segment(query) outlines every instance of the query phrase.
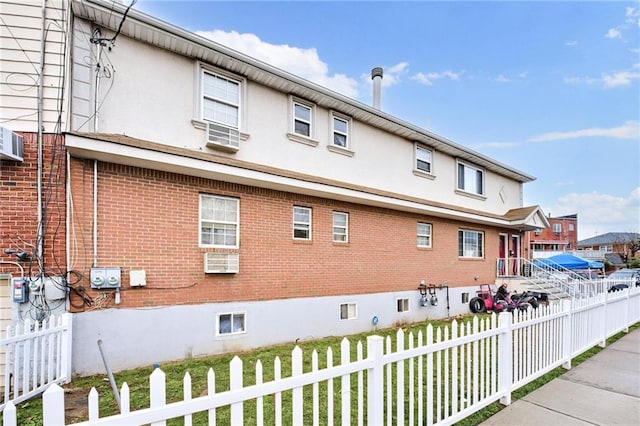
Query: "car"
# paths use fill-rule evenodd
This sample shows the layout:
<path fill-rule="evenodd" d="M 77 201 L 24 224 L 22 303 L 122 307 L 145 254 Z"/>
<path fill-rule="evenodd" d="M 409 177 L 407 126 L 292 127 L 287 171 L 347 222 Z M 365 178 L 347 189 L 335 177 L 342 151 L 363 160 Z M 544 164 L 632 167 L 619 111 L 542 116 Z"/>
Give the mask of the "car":
<path fill-rule="evenodd" d="M 605 280 L 609 292 L 621 290 L 630 286 L 640 286 L 640 269 L 630 269 L 624 268 L 616 271 L 609 275 Z"/>
<path fill-rule="evenodd" d="M 588 269 L 590 270 L 578 270 L 573 272 L 585 279 L 590 280 L 594 280 L 600 278 L 600 276 L 597 270 Z"/>

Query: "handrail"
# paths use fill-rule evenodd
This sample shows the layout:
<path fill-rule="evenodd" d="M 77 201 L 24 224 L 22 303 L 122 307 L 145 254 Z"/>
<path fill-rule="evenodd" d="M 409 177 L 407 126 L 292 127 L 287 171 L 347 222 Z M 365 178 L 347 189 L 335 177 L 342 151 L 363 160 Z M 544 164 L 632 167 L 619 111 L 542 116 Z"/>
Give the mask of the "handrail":
<path fill-rule="evenodd" d="M 593 279 L 587 278 L 548 259 L 543 262 L 538 261 L 532 262 L 527 259 L 521 258 L 505 258 L 497 260 L 497 276 L 504 276 L 505 265 L 510 265 L 510 267 L 520 272 L 517 276 L 527 285 L 542 290 L 547 289 L 540 284 L 541 279 L 545 284 L 549 284 L 567 296 L 573 298 L 577 298 L 591 296 L 606 291 L 606 287 L 601 279 Z M 556 294 L 550 294 L 551 297 L 561 299 Z"/>

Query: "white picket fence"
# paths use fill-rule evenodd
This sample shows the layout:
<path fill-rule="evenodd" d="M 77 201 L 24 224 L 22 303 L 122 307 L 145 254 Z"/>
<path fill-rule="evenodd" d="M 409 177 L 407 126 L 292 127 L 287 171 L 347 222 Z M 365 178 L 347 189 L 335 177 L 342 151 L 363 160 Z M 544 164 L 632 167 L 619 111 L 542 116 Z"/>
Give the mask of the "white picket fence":
<path fill-rule="evenodd" d="M 291 374 L 284 377 L 280 358 L 274 360 L 273 380 L 264 381 L 262 362 L 255 363 L 255 377 L 245 379 L 242 359 L 235 357 L 231 360 L 229 385 L 226 391 L 217 392 L 215 373 L 209 369 L 206 396 L 192 397 L 191 376 L 186 373 L 183 380 L 184 394 L 180 402 L 167 403 L 164 371 L 158 368 L 150 376 L 150 407 L 134 411 L 130 410 L 130 391 L 126 382 L 121 389 L 121 414 L 99 419 L 98 394 L 94 388 L 89 395 L 89 420 L 80 425 L 164 425 L 167 419 L 180 418 L 182 424 L 281 425 L 357 424 L 382 425 L 446 425 L 455 423 L 496 401 L 509 405 L 513 391 L 559 366 L 570 368 L 572 357 L 598 344 L 603 345 L 606 338 L 624 330 L 640 320 L 640 288 L 631 288 L 620 292 L 599 294 L 593 298 L 550 305 L 526 315 L 504 313 L 478 316 L 468 323 L 452 322 L 451 326 L 434 329 L 431 325 L 415 334 L 398 330 L 394 339 L 371 336 L 367 338 L 366 351 L 362 342 L 357 342 L 354 352 L 348 339 L 342 339 L 338 364 L 333 366 L 333 350 L 329 348 L 323 361 L 315 350 L 306 359 L 298 346 L 291 353 Z M 64 390 L 52 384 L 42 397 L 44 426 L 65 424 Z M 10 402 L 4 412 L 4 425 L 16 425 L 15 407 Z"/>
<path fill-rule="evenodd" d="M 71 314 L 66 313 L 58 316 L 51 316 L 43 322 L 35 322 L 30 320 L 7 327 L 3 338 L 0 338 L 0 344 L 4 349 L 0 362 L 5 366 L 5 376 L 3 398 L 0 410 L 4 409 L 7 404 L 13 405 L 41 394 L 53 383 L 60 384 L 68 383 L 71 379 Z"/>

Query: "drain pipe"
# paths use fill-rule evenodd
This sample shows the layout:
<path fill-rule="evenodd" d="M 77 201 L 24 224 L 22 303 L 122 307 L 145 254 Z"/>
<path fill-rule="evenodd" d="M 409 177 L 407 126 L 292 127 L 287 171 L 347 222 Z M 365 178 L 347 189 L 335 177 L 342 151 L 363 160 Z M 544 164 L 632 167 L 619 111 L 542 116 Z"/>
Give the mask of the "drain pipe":
<path fill-rule="evenodd" d="M 98 163 L 97 159 L 94 159 L 94 182 L 93 205 L 93 211 L 94 215 L 93 220 L 93 267 L 98 267 L 98 241 L 97 243 L 98 234 Z M 99 132 L 99 99 L 100 77 L 100 64 L 103 45 L 98 42 L 97 47 L 98 51 L 96 57 L 95 95 L 94 104 L 94 121 L 93 125 L 95 134 Z"/>
<path fill-rule="evenodd" d="M 40 74 L 37 95 L 37 196 L 37 222 L 38 226 L 36 240 L 37 240 L 36 257 L 38 261 L 39 271 L 39 275 L 44 274 L 44 243 L 45 225 L 43 221 L 42 184 L 43 162 L 43 100 L 45 56 L 46 40 L 45 41 L 46 29 L 46 0 L 42 0 L 41 10 L 42 14 L 41 42 L 39 70 Z"/>
<path fill-rule="evenodd" d="M 97 240 L 98 236 L 98 214 L 97 210 L 98 206 L 98 179 L 97 160 L 94 159 L 93 163 L 94 167 L 93 174 L 94 181 L 93 196 L 93 243 L 93 262 L 92 266 L 97 268 L 98 264 L 98 244 Z"/>
<path fill-rule="evenodd" d="M 112 372 L 109 366 L 106 354 L 103 348 L 101 338 L 97 342 L 101 357 L 104 365 L 107 372 L 108 378 L 116 401 L 121 412 L 121 400 L 119 392 Z"/>

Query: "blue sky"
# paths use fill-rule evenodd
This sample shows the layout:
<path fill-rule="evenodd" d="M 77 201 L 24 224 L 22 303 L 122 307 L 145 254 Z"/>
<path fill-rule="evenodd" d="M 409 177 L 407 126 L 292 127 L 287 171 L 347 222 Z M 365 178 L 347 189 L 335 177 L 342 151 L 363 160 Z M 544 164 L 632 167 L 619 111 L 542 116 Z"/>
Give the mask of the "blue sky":
<path fill-rule="evenodd" d="M 640 6 L 638 2 L 468 1 L 420 1 L 398 2 L 366 1 L 298 1 L 283 2 L 138 0 L 134 8 L 170 23 L 202 35 L 367 104 L 371 104 L 370 70 L 378 65 L 384 67 L 382 110 L 538 178 L 524 187 L 524 205 L 540 205 L 546 213 L 556 216 L 578 213 L 579 240 L 608 232 L 640 232 Z"/>

